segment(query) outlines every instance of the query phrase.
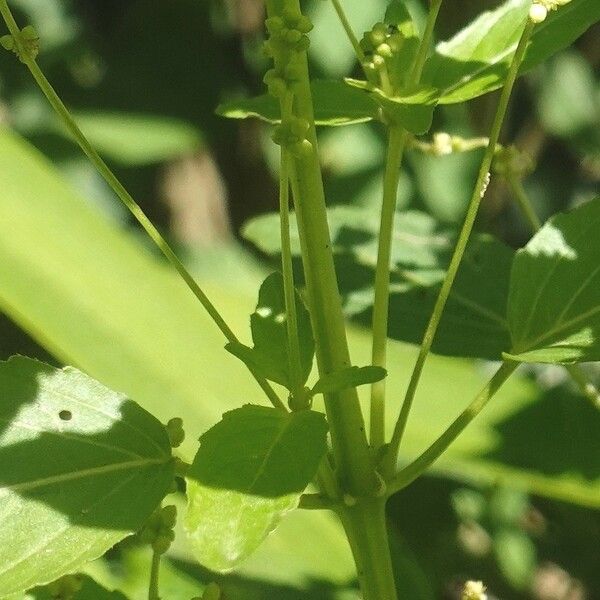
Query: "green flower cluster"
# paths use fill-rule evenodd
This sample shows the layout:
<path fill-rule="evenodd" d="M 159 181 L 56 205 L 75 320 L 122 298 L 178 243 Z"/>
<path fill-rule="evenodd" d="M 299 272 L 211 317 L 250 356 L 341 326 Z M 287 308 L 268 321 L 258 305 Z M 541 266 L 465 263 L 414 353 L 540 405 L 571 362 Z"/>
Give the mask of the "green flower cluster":
<path fill-rule="evenodd" d="M 139 539 L 144 543 L 149 543 L 157 554 L 164 554 L 168 550 L 175 538 L 174 525 L 175 527 L 177 516 L 177 511 L 175 505 L 170 505 L 163 507 L 159 507 L 150 517 L 139 533 Z"/>
<path fill-rule="evenodd" d="M 265 74 L 264 79 L 270 94 L 278 98 L 284 98 L 288 93 L 293 91 L 299 80 L 302 57 L 303 53 L 308 49 L 310 42 L 307 34 L 313 26 L 309 18 L 298 12 L 285 10 L 282 17 L 273 17 L 266 20 L 266 26 L 270 38 L 265 42 L 264 49 L 265 54 L 273 59 L 274 67 Z"/>
<path fill-rule="evenodd" d="M 377 22 L 370 31 L 364 33 L 363 37 L 359 43 L 365 57 L 365 62 L 362 64 L 366 71 L 377 75 L 383 84 L 386 78 L 385 71 L 393 58 L 400 53 L 405 44 L 405 38 L 395 25 L 387 25 L 382 22 Z"/>

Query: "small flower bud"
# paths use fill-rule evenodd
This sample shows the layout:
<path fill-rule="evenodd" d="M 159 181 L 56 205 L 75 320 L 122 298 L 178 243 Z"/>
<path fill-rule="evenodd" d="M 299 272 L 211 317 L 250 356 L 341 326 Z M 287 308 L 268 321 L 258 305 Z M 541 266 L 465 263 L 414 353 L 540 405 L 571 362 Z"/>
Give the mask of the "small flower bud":
<path fill-rule="evenodd" d="M 185 438 L 185 433 L 183 427 L 183 420 L 180 418 L 173 418 L 167 422 L 166 428 L 170 443 L 171 447 L 176 448 L 180 446 L 183 442 Z"/>
<path fill-rule="evenodd" d="M 285 35 L 284 39 L 288 44 L 293 45 L 297 44 L 302 38 L 302 34 L 299 30 L 295 29 L 288 29 Z"/>
<path fill-rule="evenodd" d="M 388 58 L 392 56 L 392 50 L 390 46 L 386 43 L 383 43 L 378 46 L 376 50 L 377 54 L 385 58 Z"/>
<path fill-rule="evenodd" d="M 168 528 L 172 528 L 175 526 L 177 518 L 177 510 L 175 505 L 169 505 L 162 508 L 160 516 L 161 516 L 162 525 Z"/>
<path fill-rule="evenodd" d="M 372 63 L 376 69 L 382 68 L 385 64 L 385 59 L 381 56 L 377 54 L 373 57 Z"/>
<path fill-rule="evenodd" d="M 370 39 L 375 47 L 382 43 L 384 43 L 387 37 L 388 31 L 388 26 L 381 22 L 377 22 L 372 28 L 370 34 Z"/>
<path fill-rule="evenodd" d="M 404 44 L 405 40 L 401 33 L 398 32 L 393 34 L 388 38 L 386 43 L 390 48 L 393 53 L 398 53 L 402 48 Z"/>
<path fill-rule="evenodd" d="M 305 52 L 309 49 L 310 45 L 310 40 L 307 35 L 302 35 L 299 41 L 295 44 L 294 49 L 297 52 Z"/>
<path fill-rule="evenodd" d="M 314 26 L 311 20 L 307 16 L 301 15 L 296 24 L 296 29 L 300 31 L 301 33 L 305 34 L 311 31 Z"/>
<path fill-rule="evenodd" d="M 265 24 L 268 32 L 272 35 L 277 33 L 281 31 L 285 26 L 284 20 L 277 16 L 266 19 Z"/>
<path fill-rule="evenodd" d="M 546 19 L 548 12 L 547 8 L 543 5 L 538 3 L 533 3 L 530 8 L 529 13 L 529 18 L 532 22 L 537 24 L 542 23 Z"/>
<path fill-rule="evenodd" d="M 289 129 L 292 134 L 297 137 L 301 140 L 305 139 L 308 132 L 310 128 L 310 124 L 305 119 L 297 118 L 292 118 L 289 124 Z"/>
<path fill-rule="evenodd" d="M 208 585 L 204 590 L 201 600 L 221 600 L 222 598 L 221 590 L 217 584 L 213 582 Z"/>
<path fill-rule="evenodd" d="M 8 34 L 1 37 L 0 38 L 0 44 L 5 50 L 10 51 L 14 51 L 15 47 L 15 43 L 13 38 L 12 35 Z"/>

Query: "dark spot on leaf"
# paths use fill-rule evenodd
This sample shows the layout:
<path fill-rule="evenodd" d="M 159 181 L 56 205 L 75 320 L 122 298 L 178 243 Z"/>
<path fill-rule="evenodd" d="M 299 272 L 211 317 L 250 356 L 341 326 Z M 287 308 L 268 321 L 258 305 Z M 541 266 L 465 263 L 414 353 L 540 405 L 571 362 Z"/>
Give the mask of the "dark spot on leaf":
<path fill-rule="evenodd" d="M 59 413 L 59 418 L 64 421 L 69 421 L 72 419 L 72 415 L 71 411 L 67 410 L 61 410 Z"/>

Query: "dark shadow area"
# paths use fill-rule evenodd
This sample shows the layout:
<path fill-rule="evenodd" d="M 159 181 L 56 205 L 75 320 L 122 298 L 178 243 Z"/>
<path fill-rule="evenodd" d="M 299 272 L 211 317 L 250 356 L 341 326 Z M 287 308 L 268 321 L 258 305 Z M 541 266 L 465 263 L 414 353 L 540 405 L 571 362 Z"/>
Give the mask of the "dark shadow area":
<path fill-rule="evenodd" d="M 501 437 L 500 445 L 493 451 L 483 457 L 515 467 L 534 470 L 550 476 L 566 473 L 579 475 L 584 479 L 591 482 L 600 477 L 600 453 L 597 448 L 600 438 L 600 414 L 583 398 L 562 387 L 547 391 L 539 400 L 498 424 L 494 427 Z"/>
<path fill-rule="evenodd" d="M 303 589 L 298 589 L 291 586 L 275 585 L 267 581 L 258 580 L 234 574 L 224 575 L 212 572 L 197 565 L 179 560 L 172 560 L 173 565 L 181 571 L 200 581 L 206 582 L 215 581 L 220 585 L 226 598 L 233 600 L 270 600 L 274 599 L 281 600 L 336 600 L 341 589 L 329 582 L 316 580 L 307 581 Z M 357 582 L 348 582 L 348 589 L 357 589 Z M 314 549 L 318 554 L 318 546 Z"/>

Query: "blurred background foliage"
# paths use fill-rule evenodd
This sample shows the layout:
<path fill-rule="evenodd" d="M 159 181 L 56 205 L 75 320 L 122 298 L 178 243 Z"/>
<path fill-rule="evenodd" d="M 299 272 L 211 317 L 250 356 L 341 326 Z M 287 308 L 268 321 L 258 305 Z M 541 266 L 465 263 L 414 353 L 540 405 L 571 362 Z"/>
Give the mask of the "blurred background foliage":
<path fill-rule="evenodd" d="M 269 126 L 254 120 L 228 122 L 213 113 L 218 103 L 263 92 L 262 75 L 268 64 L 262 52 L 264 5 L 256 0 L 12 0 L 20 22 L 33 22 L 42 39 L 41 65 L 85 131 L 153 221 L 177 247 L 191 269 L 214 281 L 231 281 L 246 294 L 252 294 L 257 273 L 265 272 L 269 260 L 240 238 L 239 231 L 248 218 L 276 209 L 276 148 L 269 140 Z M 539 497 L 504 486 L 471 487 L 447 477 L 424 478 L 390 502 L 390 522 L 402 598 L 456 598 L 464 578 L 484 579 L 493 598 L 576 600 L 600 598 L 600 515 L 592 509 Z M 524 183 L 541 218 L 597 195 L 600 185 L 600 27 L 594 27 L 577 42 L 519 81 L 504 136 L 528 154 L 537 167 Z M 78 192 L 116 224 L 150 247 L 131 219 L 63 131 L 25 70 L 6 52 L 0 55 L 0 124 L 13 129 L 46 155 Z M 320 143 L 329 205 L 352 205 L 376 211 L 380 198 L 384 143 L 382 131 L 375 123 L 321 130 Z M 477 152 L 439 157 L 411 152 L 399 185 L 399 210 L 416 209 L 429 213 L 442 228 L 461 222 L 481 154 Z M 304 3 L 315 24 L 311 46 L 312 74 L 321 79 L 357 74 L 354 57 L 329 2 L 311 0 Z M 352 580 L 343 586 L 322 580 L 286 585 L 267 576 L 258 579 L 241 574 L 221 579 L 228 598 L 334 599 L 356 598 Z M 108 587 L 117 586 L 131 598 L 143 598 L 148 559 L 132 539 L 116 548 L 106 560 L 90 567 L 90 575 Z M 479 227 L 517 248 L 528 239 L 529 229 L 512 201 L 506 184 L 494 180 L 481 210 Z M 555 408 L 569 399 L 579 403 L 560 368 L 532 368 L 527 375 L 547 391 L 542 409 L 532 405 L 505 427 L 527 431 L 538 417 L 560 429 L 565 413 Z M 497 96 L 490 94 L 465 105 L 443 106 L 436 111 L 433 129 L 469 138 L 486 134 Z M 170 561 L 163 580 L 165 599 L 189 598 L 214 576 L 190 564 L 182 551 Z M 0 317 L 0 359 L 19 352 L 60 363 L 8 318 Z M 450 36 L 482 10 L 500 4 L 493 0 L 463 0 L 445 3 L 439 22 L 440 40 Z M 343 0 L 355 31 L 365 31 L 384 14 L 386 0 Z M 582 436 L 583 449 L 574 453 L 597 475 L 598 438 Z M 529 450 L 525 434 L 519 448 L 503 447 L 504 459 L 526 462 Z M 598 414 L 590 409 L 583 426 L 591 437 L 598 434 Z M 417 22 L 425 15 L 421 0 L 406 0 Z M 560 457 L 548 455 L 549 466 Z"/>

